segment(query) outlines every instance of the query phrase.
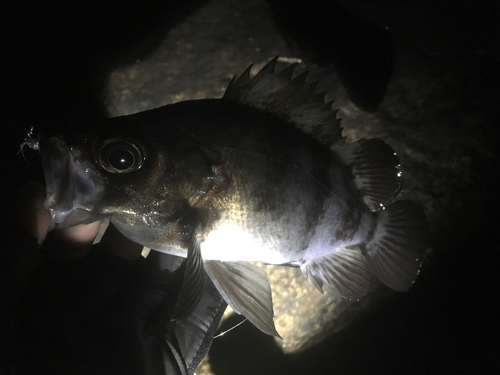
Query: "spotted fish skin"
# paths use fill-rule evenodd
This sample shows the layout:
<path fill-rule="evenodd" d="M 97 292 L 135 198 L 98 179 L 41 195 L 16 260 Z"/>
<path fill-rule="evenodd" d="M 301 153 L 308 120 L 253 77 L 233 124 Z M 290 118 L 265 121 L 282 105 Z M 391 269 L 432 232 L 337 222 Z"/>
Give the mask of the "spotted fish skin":
<path fill-rule="evenodd" d="M 261 262 L 270 264 L 297 265 L 321 292 L 324 284 L 347 298 L 359 299 L 369 291 L 371 272 L 394 290 L 407 290 L 416 278 L 425 249 L 427 232 L 425 215 L 418 203 L 394 200 L 402 185 L 401 165 L 392 148 L 379 139 L 361 140 L 347 145 L 331 103 L 324 103 L 324 94 L 314 94 L 315 84 L 306 85 L 304 73 L 292 78 L 294 66 L 275 74 L 276 58 L 251 79 L 249 69 L 239 78 L 231 82 L 223 98 L 181 102 L 137 114 L 108 119 L 99 132 L 85 133 L 72 141 L 44 135 L 37 146 L 41 151 L 48 192 L 47 205 L 51 210 L 56 226 L 73 225 L 106 217 L 129 239 L 153 249 L 188 258 L 188 280 L 179 302 L 179 311 L 188 311 L 184 305 L 200 299 L 192 297 L 206 273 L 228 303 L 266 333 L 278 335 L 274 328 L 271 293 L 265 273 L 248 262 Z"/>

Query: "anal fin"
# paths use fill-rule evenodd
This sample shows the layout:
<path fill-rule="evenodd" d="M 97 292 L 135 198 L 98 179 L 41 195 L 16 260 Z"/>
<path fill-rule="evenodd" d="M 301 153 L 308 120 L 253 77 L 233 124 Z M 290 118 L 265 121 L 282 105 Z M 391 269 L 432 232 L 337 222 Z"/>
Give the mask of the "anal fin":
<path fill-rule="evenodd" d="M 326 255 L 308 260 L 300 266 L 303 273 L 316 287 L 321 293 L 323 284 L 327 285 L 330 289 L 335 290 L 344 297 L 351 299 L 358 300 L 364 296 L 370 289 L 370 273 L 368 264 L 364 255 L 358 249 L 352 248 L 338 248 Z"/>
<path fill-rule="evenodd" d="M 235 262 L 205 261 L 205 268 L 207 273 L 222 296 L 228 304 L 236 312 L 243 315 L 260 330 L 267 334 L 280 337 L 274 326 L 272 296 L 270 286 L 264 269 L 248 262 Z"/>

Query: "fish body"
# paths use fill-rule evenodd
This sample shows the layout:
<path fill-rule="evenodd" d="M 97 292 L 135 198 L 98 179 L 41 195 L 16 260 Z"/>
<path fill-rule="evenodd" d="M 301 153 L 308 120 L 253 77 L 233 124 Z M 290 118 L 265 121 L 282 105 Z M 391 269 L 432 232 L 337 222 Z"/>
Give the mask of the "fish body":
<path fill-rule="evenodd" d="M 188 258 L 186 289 L 199 289 L 200 275 L 206 272 L 227 302 L 265 332 L 277 335 L 273 322 L 271 293 L 265 273 L 251 262 L 300 266 L 304 273 L 320 291 L 325 284 L 348 298 L 359 299 L 369 290 L 371 272 L 395 290 L 407 290 L 416 277 L 425 248 L 426 224 L 422 209 L 414 202 L 392 201 L 401 188 L 402 178 L 399 160 L 390 146 L 377 138 L 346 144 L 337 118 L 321 95 L 315 95 L 313 86 L 304 84 L 304 75 L 291 79 L 293 67 L 279 73 L 274 73 L 274 60 L 252 79 L 246 71 L 238 80 L 233 80 L 223 98 L 183 102 L 132 115 L 108 119 L 99 132 L 91 132 L 75 137 L 42 137 L 37 145 L 41 153 L 47 187 L 47 206 L 52 212 L 54 225 L 63 227 L 107 217 L 126 237 L 149 248 Z M 192 304 L 196 298 L 189 298 L 181 304 Z"/>
<path fill-rule="evenodd" d="M 168 212 L 163 223 L 146 222 L 152 209 L 147 205 L 137 204 L 147 210 L 138 214 L 137 209 L 124 211 L 120 193 L 111 190 L 104 200 L 107 206 L 98 209 L 111 217 L 112 222 L 130 237 L 153 249 L 186 256 L 186 250 L 172 234 L 172 226 L 167 232 L 157 231 L 166 225 L 172 225 L 183 213 L 187 205 L 196 207 L 203 218 L 197 235 L 200 239 L 203 258 L 207 260 L 254 261 L 275 264 L 296 262 L 320 254 L 326 247 L 321 242 L 338 247 L 360 242 L 357 237 L 367 237 L 368 225 L 373 226 L 372 215 L 362 203 L 347 166 L 326 147 L 298 130 L 291 131 L 288 124 L 264 113 L 229 100 L 208 100 L 187 102 L 161 108 L 148 114 L 154 117 L 175 119 L 167 135 L 176 140 L 185 139 L 177 153 L 162 152 L 168 140 L 158 135 L 151 136 L 146 129 L 141 137 L 156 154 L 178 166 L 174 169 L 157 169 L 154 186 L 174 185 L 177 189 L 172 195 L 172 189 L 164 189 L 165 195 L 159 199 L 165 207 L 158 208 L 162 212 Z M 149 184 L 141 184 L 130 190 L 130 195 L 148 197 L 152 195 Z M 198 119 L 199 112 L 218 119 L 217 127 L 209 127 Z M 130 121 L 134 124 L 136 119 L 130 117 L 117 119 Z M 119 199 L 115 205 L 110 204 L 114 196 Z M 117 128 L 124 128 L 128 126 L 120 121 Z M 143 230 L 138 232 L 137 227 L 145 224 Z M 186 176 L 187 170 L 193 172 L 193 176 Z M 360 225 L 363 216 L 365 225 Z"/>

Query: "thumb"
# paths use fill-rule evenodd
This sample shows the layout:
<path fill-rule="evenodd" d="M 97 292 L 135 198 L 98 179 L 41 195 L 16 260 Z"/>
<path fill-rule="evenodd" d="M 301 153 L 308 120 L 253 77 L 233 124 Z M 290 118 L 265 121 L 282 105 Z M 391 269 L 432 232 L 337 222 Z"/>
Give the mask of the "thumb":
<path fill-rule="evenodd" d="M 40 246 L 44 241 L 46 237 L 51 219 L 50 213 L 44 206 L 45 196 L 46 198 L 45 188 L 40 183 L 32 181 L 27 183 L 21 188 L 20 197 L 20 208 L 16 213 L 19 224 L 35 238 Z"/>

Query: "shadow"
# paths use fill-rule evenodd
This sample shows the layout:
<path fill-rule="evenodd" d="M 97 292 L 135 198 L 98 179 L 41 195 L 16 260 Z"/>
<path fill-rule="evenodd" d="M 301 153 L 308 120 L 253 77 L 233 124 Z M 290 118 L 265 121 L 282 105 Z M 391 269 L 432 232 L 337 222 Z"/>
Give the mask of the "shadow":
<path fill-rule="evenodd" d="M 222 336 L 214 339 L 212 346 L 209 352 L 211 369 L 216 374 L 260 374 L 265 375 L 280 374 L 283 367 L 283 355 L 280 348 L 275 343 L 273 337 L 266 335 L 253 326 L 248 320 L 233 330 L 226 333 Z M 223 322 L 218 331 L 223 332 L 230 329 L 245 319 L 239 315 L 234 314 Z"/>
<path fill-rule="evenodd" d="M 16 154 L 23 139 L 31 126 L 49 132 L 56 132 L 61 129 L 71 131 L 106 116 L 104 104 L 104 92 L 110 72 L 120 66 L 131 63 L 148 55 L 158 47 L 166 33 L 205 2 L 201 0 L 176 1 L 172 0 L 147 0 L 143 1 L 125 0 L 118 3 L 92 0 L 78 0 L 67 3 L 52 0 L 40 2 L 22 0 L 3 4 L 0 18 L 0 34 L 2 38 L 0 46 L 0 125 L 2 129 L 1 148 L 3 164 L 3 174 L 17 180 L 32 178 L 35 172 Z M 42 179 L 40 172 L 37 178 Z"/>
<path fill-rule="evenodd" d="M 272 9 L 276 23 L 284 35 L 292 52 L 299 57 L 305 56 L 318 64 L 334 64 L 351 99 L 355 104 L 368 111 L 375 111 L 383 98 L 386 87 L 391 77 L 395 55 L 395 51 L 389 34 L 386 30 L 382 30 L 362 20 L 341 6 L 338 1 L 324 1 L 320 0 L 306 1 L 268 0 Z"/>
<path fill-rule="evenodd" d="M 200 5 L 202 1 L 147 0 L 140 2 L 126 0 L 119 3 L 77 0 L 67 4 L 56 1 L 34 2 L 22 0 L 10 3 L 9 8 L 3 10 L 2 21 L 7 37 L 1 48 L 5 69 L 2 73 L 2 90 L 9 94 L 3 105 L 22 111 L 21 115 L 25 121 L 44 120 L 49 123 L 63 119 L 81 122 L 104 112 L 101 94 L 109 72 L 121 65 L 133 62 L 146 56 L 155 50 L 166 33 Z"/>

